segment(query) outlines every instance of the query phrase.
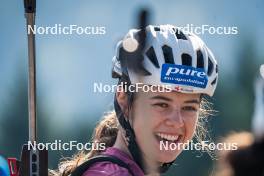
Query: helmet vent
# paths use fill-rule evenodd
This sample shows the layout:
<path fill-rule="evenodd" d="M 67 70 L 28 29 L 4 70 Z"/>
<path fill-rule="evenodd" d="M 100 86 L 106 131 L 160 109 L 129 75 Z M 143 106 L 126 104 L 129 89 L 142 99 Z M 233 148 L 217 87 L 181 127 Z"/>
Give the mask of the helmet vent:
<path fill-rule="evenodd" d="M 156 68 L 160 68 L 156 55 L 153 47 L 150 47 L 146 53 L 146 54 L 149 59 L 153 64 Z"/>
<path fill-rule="evenodd" d="M 208 76 L 212 76 L 211 75 L 213 71 L 213 64 L 210 58 L 208 56 L 208 73 L 207 71 Z"/>
<path fill-rule="evenodd" d="M 177 39 L 187 40 L 186 36 L 183 34 L 183 32 L 177 29 L 173 28 L 175 35 Z"/>
<path fill-rule="evenodd" d="M 164 46 L 162 48 L 165 61 L 165 63 L 167 63 L 174 64 L 173 53 L 172 52 L 172 48 L 166 45 L 162 45 Z"/>
<path fill-rule="evenodd" d="M 196 52 L 197 56 L 197 68 L 204 68 L 204 60 L 203 55 L 201 51 L 202 50 L 199 50 Z"/>
<path fill-rule="evenodd" d="M 216 63 L 216 73 L 218 73 L 218 65 Z"/>
<path fill-rule="evenodd" d="M 181 55 L 182 61 L 182 65 L 191 66 L 192 64 L 192 57 L 188 54 L 184 53 Z"/>
<path fill-rule="evenodd" d="M 156 31 L 160 31 L 160 27 L 154 27 L 155 32 Z"/>
<path fill-rule="evenodd" d="M 216 84 L 217 77 L 212 81 L 211 85 L 214 86 L 212 85 Z"/>

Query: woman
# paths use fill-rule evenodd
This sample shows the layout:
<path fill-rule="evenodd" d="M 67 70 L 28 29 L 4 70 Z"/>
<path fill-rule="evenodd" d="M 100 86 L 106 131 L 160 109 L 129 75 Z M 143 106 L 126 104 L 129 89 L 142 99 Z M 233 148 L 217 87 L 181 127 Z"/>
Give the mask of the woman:
<path fill-rule="evenodd" d="M 212 96 L 217 85 L 218 73 L 216 60 L 211 52 L 199 37 L 191 33 L 185 34 L 179 29 L 171 25 L 154 26 L 150 25 L 144 30 L 145 34 L 145 42 L 137 43 L 143 30 L 130 30 L 124 40 L 118 43 L 117 48 L 116 55 L 113 59 L 112 77 L 119 79 L 118 85 L 122 85 L 124 89 L 116 92 L 114 104 L 115 108 L 115 112 L 108 114 L 97 126 L 94 132 L 93 141 L 96 143 L 101 142 L 106 143 L 106 150 L 102 151 L 91 151 L 87 154 L 81 153 L 75 157 L 72 161 L 63 162 L 60 167 L 64 175 L 70 174 L 79 165 L 88 159 L 101 154 L 116 158 L 126 165 L 125 167 L 110 161 L 97 162 L 87 168 L 83 167 L 80 175 L 87 176 L 94 175 L 98 176 L 115 175 L 117 176 L 134 175 L 140 176 L 145 174 L 158 175 L 168 169 L 176 158 L 181 152 L 183 148 L 171 149 L 161 149 L 162 144 L 175 144 L 185 143 L 192 139 L 194 135 L 202 132 L 195 129 L 201 129 L 200 120 L 202 116 L 204 102 L 202 96 L 207 95 Z M 123 86 L 130 86 L 134 86 L 135 91 Z M 140 82 L 141 88 L 135 88 Z M 130 45 L 127 41 L 131 41 Z"/>

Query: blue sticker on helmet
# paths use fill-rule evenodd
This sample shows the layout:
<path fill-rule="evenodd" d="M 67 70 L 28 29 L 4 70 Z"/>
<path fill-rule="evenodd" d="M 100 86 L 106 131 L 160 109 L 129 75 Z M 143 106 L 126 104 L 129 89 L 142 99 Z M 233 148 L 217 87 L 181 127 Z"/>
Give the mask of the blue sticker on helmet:
<path fill-rule="evenodd" d="M 185 85 L 194 87 L 205 88 L 207 84 L 208 80 L 207 76 L 204 69 L 200 68 L 196 68 L 189 66 L 182 65 L 168 64 L 164 64 L 162 65 L 161 76 L 161 82 L 168 83 L 170 83 L 180 85 Z"/>

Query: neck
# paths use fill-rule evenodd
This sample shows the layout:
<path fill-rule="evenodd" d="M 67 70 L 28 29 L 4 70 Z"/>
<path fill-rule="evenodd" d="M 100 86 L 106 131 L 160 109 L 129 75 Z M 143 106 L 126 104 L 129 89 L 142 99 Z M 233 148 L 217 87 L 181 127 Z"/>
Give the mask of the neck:
<path fill-rule="evenodd" d="M 118 133 L 115 143 L 113 146 L 113 147 L 117 148 L 122 151 L 126 153 L 132 158 L 133 158 L 127 147 L 128 145 L 127 141 L 125 141 L 125 137 L 122 134 L 121 130 L 119 130 Z M 143 157 L 143 162 L 145 167 L 148 174 L 149 176 L 149 174 L 154 176 L 159 175 L 157 171 L 157 169 L 159 166 L 160 165 L 156 162 L 155 162 L 149 158 L 148 158 L 144 156 Z"/>
<path fill-rule="evenodd" d="M 125 141 L 123 136 L 122 135 L 120 130 L 119 129 L 116 140 L 113 146 L 114 147 L 128 154 L 129 154 L 130 157 L 132 157 L 132 156 L 127 147 L 126 141 Z"/>

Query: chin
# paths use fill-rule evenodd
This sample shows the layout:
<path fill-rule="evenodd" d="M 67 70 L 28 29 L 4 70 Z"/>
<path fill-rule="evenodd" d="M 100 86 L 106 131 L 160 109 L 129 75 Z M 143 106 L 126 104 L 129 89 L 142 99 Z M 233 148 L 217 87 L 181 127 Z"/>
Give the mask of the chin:
<path fill-rule="evenodd" d="M 157 152 L 159 153 L 159 156 L 157 156 L 158 159 L 157 160 L 162 163 L 168 163 L 174 161 L 181 152 L 182 151 L 176 150 L 174 151 L 161 151 Z"/>

